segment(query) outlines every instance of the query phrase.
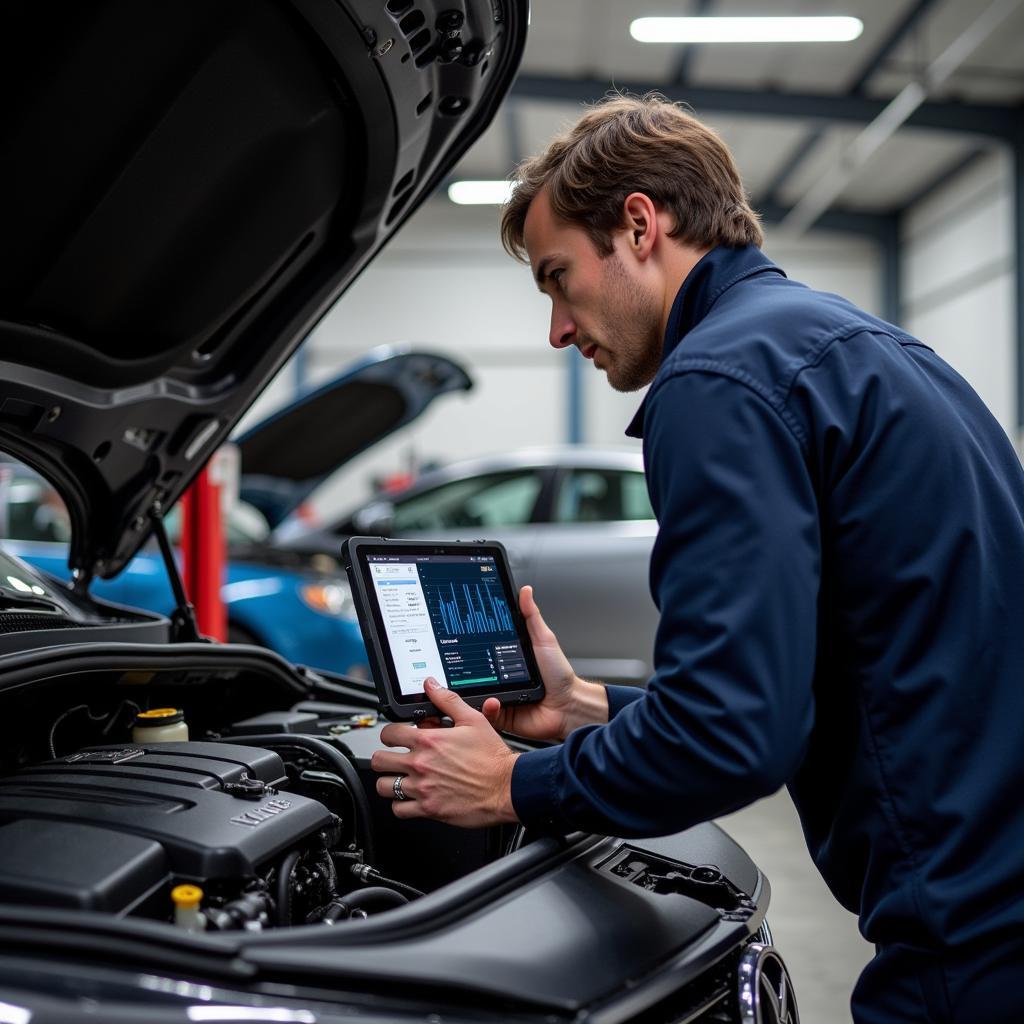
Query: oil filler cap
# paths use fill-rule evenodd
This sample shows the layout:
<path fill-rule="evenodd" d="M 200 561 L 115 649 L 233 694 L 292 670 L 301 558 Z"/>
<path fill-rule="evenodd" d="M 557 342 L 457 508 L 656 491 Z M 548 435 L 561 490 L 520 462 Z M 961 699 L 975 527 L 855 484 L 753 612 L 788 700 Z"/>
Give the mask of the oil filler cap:
<path fill-rule="evenodd" d="M 238 781 L 224 783 L 222 788 L 224 793 L 243 799 L 258 800 L 268 791 L 268 786 L 262 780 L 254 779 L 243 773 Z"/>

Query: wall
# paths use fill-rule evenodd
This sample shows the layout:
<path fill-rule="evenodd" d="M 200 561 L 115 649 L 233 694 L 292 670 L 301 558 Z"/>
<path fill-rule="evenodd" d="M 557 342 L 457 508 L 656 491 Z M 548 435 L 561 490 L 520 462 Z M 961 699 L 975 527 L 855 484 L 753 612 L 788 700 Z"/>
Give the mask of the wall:
<path fill-rule="evenodd" d="M 903 326 L 938 352 L 970 382 L 1011 437 L 1017 436 L 1014 280 L 1012 165 L 1008 152 L 993 151 L 906 214 L 902 226 Z"/>
<path fill-rule="evenodd" d="M 563 443 L 568 437 L 568 380 L 573 353 L 553 351 L 547 343 L 549 303 L 536 289 L 528 269 L 509 259 L 497 239 L 498 209 L 458 207 L 441 198 L 424 205 L 307 340 L 305 362 L 310 384 L 335 374 L 344 364 L 375 345 L 407 342 L 453 355 L 467 366 L 477 385 L 469 394 L 441 398 L 420 420 L 391 441 L 360 458 L 325 494 L 325 502 L 357 503 L 369 491 L 369 475 L 404 470 L 410 462 L 436 459 L 444 461 L 523 446 Z M 765 249 L 793 278 L 843 294 L 871 311 L 878 311 L 880 291 L 877 253 L 869 242 L 812 232 L 796 246 L 768 238 Z M 589 443 L 637 445 L 622 434 L 642 396 L 613 393 L 601 373 L 587 363 L 582 368 L 583 439 Z M 297 380 L 293 369 L 287 367 L 246 419 L 247 424 L 291 397 Z"/>

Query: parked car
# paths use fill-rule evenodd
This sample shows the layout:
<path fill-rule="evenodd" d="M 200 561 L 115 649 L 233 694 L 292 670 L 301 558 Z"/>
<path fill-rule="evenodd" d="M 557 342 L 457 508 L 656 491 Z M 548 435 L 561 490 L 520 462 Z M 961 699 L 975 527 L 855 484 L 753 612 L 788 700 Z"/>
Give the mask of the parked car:
<path fill-rule="evenodd" d="M 468 390 L 473 384 L 465 369 L 447 357 L 401 345 L 379 346 L 335 377 L 248 429 L 238 440 L 244 484 L 243 500 L 233 503 L 225 522 L 229 554 L 254 551 L 269 535 L 269 523 L 299 508 L 304 497 L 329 473 L 355 455 L 416 419 L 434 400 L 447 392 Z M 369 668 L 345 572 L 331 561 L 312 559 L 291 566 L 251 556 L 228 558 L 222 590 L 230 640 L 267 646 L 294 663 L 366 678 Z M 8 538 L 8 550 L 59 579 L 70 579 L 68 562 L 69 516 L 57 493 L 39 475 L 16 463 L 0 461 L 0 538 Z M 117 578 L 96 580 L 92 592 L 105 600 L 171 615 L 176 600 L 157 546 L 152 542 L 131 560 Z M 179 524 L 176 507 L 164 519 L 171 542 L 177 542 Z M 277 472 L 272 478 L 265 471 L 271 457 Z"/>
<path fill-rule="evenodd" d="M 658 616 L 649 591 L 648 564 L 657 525 L 648 497 L 639 450 L 566 446 L 521 451 L 465 461 L 423 475 L 413 486 L 396 495 L 380 496 L 356 509 L 337 514 L 324 525 L 310 526 L 308 519 L 287 518 L 266 542 L 256 542 L 250 550 L 269 560 L 268 546 L 309 557 L 337 554 L 343 537 L 359 533 L 393 537 L 486 538 L 499 540 L 507 547 L 517 582 L 533 584 L 545 616 L 579 674 L 606 681 L 643 683 L 652 672 L 651 659 Z"/>
<path fill-rule="evenodd" d="M 69 512 L 73 587 L 56 586 L 15 556 L 0 556 L 0 1015 L 8 1021 L 285 1022 L 487 1022 L 796 1021 L 784 964 L 766 940 L 767 882 L 747 855 L 713 824 L 655 840 L 599 836 L 537 837 L 506 827 L 469 830 L 399 820 L 376 794 L 368 759 L 381 744 L 373 694 L 361 681 L 304 671 L 262 647 L 184 641 L 166 617 L 104 602 L 91 591 L 96 578 L 116 578 L 136 553 L 302 337 L 490 122 L 520 60 L 529 10 L 520 0 L 475 0 L 443 11 L 420 0 L 225 0 L 193 4 L 110 0 L 55 15 L 49 4 L 5 4 L 0 12 L 8 90 L 2 157 L 0 312 L 0 447 L 53 483 Z"/>

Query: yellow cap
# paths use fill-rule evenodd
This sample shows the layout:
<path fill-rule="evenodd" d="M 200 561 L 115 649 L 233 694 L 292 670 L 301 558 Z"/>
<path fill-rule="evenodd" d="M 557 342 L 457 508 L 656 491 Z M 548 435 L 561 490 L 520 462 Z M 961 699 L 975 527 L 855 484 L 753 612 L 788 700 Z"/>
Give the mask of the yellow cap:
<path fill-rule="evenodd" d="M 136 717 L 138 719 L 155 720 L 174 716 L 180 714 L 180 709 L 174 708 L 159 708 L 138 713 Z"/>
<path fill-rule="evenodd" d="M 201 888 L 197 886 L 189 884 L 183 884 L 177 886 L 172 889 L 171 896 L 172 900 L 177 907 L 184 909 L 191 909 L 197 907 L 201 901 L 204 894 Z"/>

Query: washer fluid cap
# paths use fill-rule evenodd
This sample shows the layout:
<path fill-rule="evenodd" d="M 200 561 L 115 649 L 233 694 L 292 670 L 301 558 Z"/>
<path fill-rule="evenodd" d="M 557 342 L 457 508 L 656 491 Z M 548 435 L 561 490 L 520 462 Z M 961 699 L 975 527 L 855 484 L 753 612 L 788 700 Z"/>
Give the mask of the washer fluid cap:
<path fill-rule="evenodd" d="M 160 708 L 137 713 L 135 721 L 137 724 L 149 727 L 171 725 L 184 721 L 184 713 L 181 709 L 173 708 Z"/>
<path fill-rule="evenodd" d="M 192 909 L 198 906 L 204 895 L 203 891 L 200 887 L 189 884 L 182 884 L 173 888 L 171 892 L 171 898 L 177 908 L 186 909 Z"/>

